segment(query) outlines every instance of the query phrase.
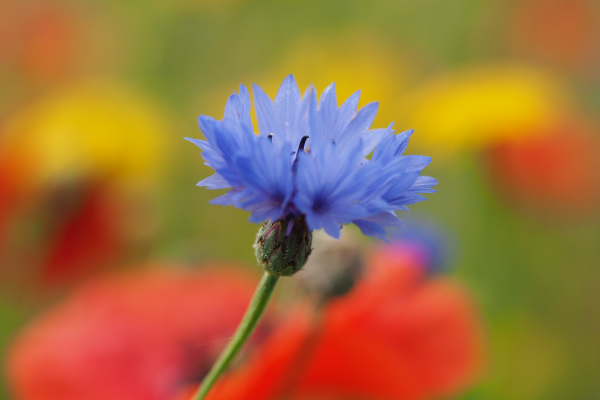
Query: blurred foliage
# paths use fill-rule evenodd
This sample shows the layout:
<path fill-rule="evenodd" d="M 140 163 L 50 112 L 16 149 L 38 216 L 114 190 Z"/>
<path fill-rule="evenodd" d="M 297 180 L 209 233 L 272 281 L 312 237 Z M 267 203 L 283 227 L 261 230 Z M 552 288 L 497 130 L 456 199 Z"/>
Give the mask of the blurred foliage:
<path fill-rule="evenodd" d="M 99 79 L 134 88 L 157 108 L 167 124 L 161 155 L 147 165 L 164 175 L 155 196 L 159 226 L 147 246 L 124 261 L 154 258 L 193 262 L 211 259 L 235 259 L 254 264 L 252 246 L 257 227 L 246 222 L 246 212 L 207 204 L 219 194 L 193 186 L 210 173 L 195 148 L 181 138 L 202 136 L 195 123 L 199 113 L 220 117 L 227 96 L 241 83 L 258 82 L 273 96 L 276 83 L 289 73 L 297 74 L 300 85 L 314 83 L 319 90 L 335 79 L 339 94 L 345 96 L 361 88 L 364 101 L 381 100 L 381 112 L 375 124 L 385 126 L 395 120 L 397 131 L 415 128 L 415 146 L 407 151 L 438 155 L 426 172 L 440 181 L 438 192 L 411 209 L 438 220 L 456 235 L 460 250 L 454 273 L 476 292 L 489 327 L 490 361 L 480 385 L 464 396 L 464 400 L 528 399 L 597 399 L 600 395 L 597 373 L 600 369 L 600 313 L 598 309 L 600 278 L 600 224 L 597 204 L 582 216 L 554 218 L 564 205 L 556 204 L 555 212 L 541 215 L 516 206 L 499 193 L 487 168 L 485 148 L 501 140 L 521 138 L 561 117 L 590 121 L 592 135 L 599 136 L 598 121 L 593 118 L 600 113 L 600 6 L 591 0 L 511 1 L 456 0 L 450 1 L 267 0 L 85 1 L 8 0 L 0 5 L 0 139 L 6 136 L 7 120 L 55 90 L 84 79 Z M 1 288 L 0 303 L 0 349 L 30 316 L 53 303 L 63 292 L 41 295 L 31 288 Z M 126 158 L 148 144 L 147 127 L 133 136 L 125 129 L 115 140 L 122 141 L 121 154 L 111 154 L 107 159 Z M 543 81 L 521 74 L 514 84 L 506 81 L 508 65 L 523 71 L 538 71 Z M 481 70 L 498 72 L 487 75 L 482 86 Z M 80 96 L 94 98 L 94 89 Z M 157 162 L 162 156 L 170 158 L 167 164 Z M 0 223 L 4 198 L 0 192 Z M 515 117 L 506 119 L 506 107 Z M 3 386 L 1 398 L 9 398 Z"/>

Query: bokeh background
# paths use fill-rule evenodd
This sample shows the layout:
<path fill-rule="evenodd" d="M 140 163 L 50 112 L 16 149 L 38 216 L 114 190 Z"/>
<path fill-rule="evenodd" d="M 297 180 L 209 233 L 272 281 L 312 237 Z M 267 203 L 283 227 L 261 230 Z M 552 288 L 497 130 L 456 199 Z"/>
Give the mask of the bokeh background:
<path fill-rule="evenodd" d="M 210 173 L 195 147 L 181 138 L 202 136 L 195 122 L 199 113 L 221 118 L 226 98 L 240 83 L 261 85 L 272 97 L 283 77 L 293 72 L 302 90 L 312 82 L 320 92 L 334 80 L 341 100 L 361 88 L 362 102 L 381 101 L 375 127 L 384 127 L 394 120 L 396 131 L 415 129 L 408 153 L 432 155 L 433 161 L 426 173 L 439 179 L 438 192 L 412 208 L 412 216 L 443 226 L 453 250 L 445 271 L 472 290 L 486 328 L 488 360 L 484 372 L 462 399 L 599 399 L 600 395 L 600 108 L 600 4 L 592 0 L 454 0 L 450 1 L 260 0 L 86 1 L 4 0 L 0 3 L 0 351 L 4 353 L 17 333 L 33 317 L 54 305 L 88 278 L 101 271 L 131 269 L 147 260 L 168 260 L 191 266 L 210 260 L 230 260 L 256 274 L 252 247 L 257 227 L 246 222 L 246 212 L 207 204 L 217 193 L 193 186 Z M 11 399 L 5 378 L 0 384 L 0 398 Z"/>

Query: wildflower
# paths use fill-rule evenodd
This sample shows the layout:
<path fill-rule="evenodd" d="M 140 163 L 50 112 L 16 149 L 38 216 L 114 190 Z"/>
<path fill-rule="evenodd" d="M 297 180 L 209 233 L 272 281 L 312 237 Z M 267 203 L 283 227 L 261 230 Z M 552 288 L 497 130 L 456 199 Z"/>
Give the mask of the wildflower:
<path fill-rule="evenodd" d="M 355 92 L 338 108 L 334 83 L 326 88 L 318 101 L 315 89 L 310 86 L 302 97 L 292 74 L 282 84 L 273 102 L 258 85 L 254 85 L 255 108 L 258 121 L 259 135 L 255 134 L 250 115 L 250 98 L 248 90 L 241 84 L 239 93 L 232 94 L 227 102 L 223 120 L 219 121 L 207 116 L 199 116 L 199 125 L 207 140 L 186 139 L 201 147 L 206 164 L 217 172 L 197 184 L 212 189 L 230 189 L 227 193 L 213 200 L 213 204 L 236 206 L 252 213 L 249 220 L 256 223 L 281 220 L 305 220 L 309 231 L 322 228 L 333 237 L 338 238 L 342 224 L 355 223 L 364 234 L 384 238 L 386 227 L 402 225 L 394 210 L 405 210 L 407 205 L 426 199 L 418 193 L 431 193 L 437 181 L 429 177 L 419 176 L 422 169 L 431 162 L 428 156 L 403 156 L 412 130 L 395 135 L 391 125 L 384 129 L 370 129 L 378 109 L 377 102 L 370 103 L 357 111 L 360 92 Z"/>
<path fill-rule="evenodd" d="M 403 250 L 394 245 L 383 245 L 384 249 L 378 248 L 367 263 L 364 278 L 358 281 L 351 291 L 324 304 L 320 314 L 314 314 L 311 308 L 294 309 L 288 317 L 257 350 L 244 366 L 225 377 L 207 398 L 211 400 L 266 400 L 314 398 L 332 400 L 355 398 L 387 400 L 419 400 L 457 396 L 475 381 L 483 367 L 483 335 L 481 322 L 470 294 L 465 289 L 448 278 L 432 276 L 426 272 L 430 269 L 420 251 L 405 246 Z"/>
<path fill-rule="evenodd" d="M 544 63 L 550 63 L 557 67 L 571 71 L 586 72 L 594 63 L 597 33 L 597 16 L 596 3 L 591 0 L 527 0 L 513 4 L 509 9 L 510 14 L 507 26 L 512 49 L 516 51 L 526 59 Z"/>
<path fill-rule="evenodd" d="M 361 243 L 357 234 L 351 231 L 342 233 L 340 240 L 333 239 L 323 232 L 316 232 L 314 239 L 316 245 L 311 257 L 296 281 L 298 287 L 318 304 L 323 304 L 336 297 L 342 296 L 350 291 L 363 274 L 365 265 Z"/>
<path fill-rule="evenodd" d="M 371 101 L 379 101 L 380 105 L 375 122 L 382 121 L 385 125 L 399 117 L 396 103 L 399 94 L 406 91 L 407 84 L 411 79 L 411 73 L 406 62 L 407 57 L 385 37 L 369 30 L 353 26 L 335 33 L 311 30 L 294 41 L 279 61 L 261 77 L 262 88 L 274 93 L 280 84 L 280 77 L 293 69 L 295 78 L 300 88 L 312 83 L 319 92 L 324 89 L 335 80 L 337 95 L 341 98 L 346 98 L 360 88 L 363 105 Z"/>
<path fill-rule="evenodd" d="M 600 141 L 593 130 L 585 122 L 568 120 L 521 140 L 506 140 L 488 149 L 483 160 L 489 173 L 490 183 L 502 199 L 512 206 L 545 219 L 551 218 L 555 220 L 579 220 L 598 213 L 600 202 Z"/>
<path fill-rule="evenodd" d="M 253 280 L 238 271 L 228 271 L 225 265 L 190 273 L 178 272 L 170 269 L 107 276 L 95 279 L 82 286 L 59 306 L 40 317 L 22 330 L 8 348 L 6 362 L 7 380 L 14 398 L 20 400 L 61 400 L 65 399 L 96 400 L 142 399 L 155 400 L 173 400 L 193 382 L 199 383 L 235 328 L 253 292 Z M 265 334 L 260 327 L 253 341 Z"/>
<path fill-rule="evenodd" d="M 1 281 L 5 287 L 8 280 L 19 280 L 18 285 L 38 280 L 45 285 L 67 283 L 126 258 L 150 240 L 155 232 L 157 219 L 153 210 L 153 194 L 159 187 L 168 147 L 168 125 L 155 105 L 118 84 L 110 81 L 80 81 L 60 88 L 15 111 L 2 125 L 0 139 L 0 249 Z M 32 255 L 31 248 L 38 249 Z M 139 141 L 141 146 L 132 146 Z"/>
<path fill-rule="evenodd" d="M 468 293 L 446 278 L 432 278 L 420 264 L 424 258 L 408 250 L 405 254 L 377 251 L 367 264 L 365 276 L 346 294 L 321 304 L 320 313 L 316 314 L 312 304 L 304 302 L 306 308 L 292 308 L 283 320 L 272 313 L 251 341 L 252 351 L 238 363 L 238 368 L 223 378 L 209 395 L 210 400 L 265 400 L 307 398 L 339 399 L 354 398 L 417 400 L 456 394 L 473 382 L 481 367 L 481 326 Z M 7 381 L 15 400 L 110 399 L 189 400 L 243 313 L 252 292 L 252 280 L 225 265 L 193 273 L 183 273 L 170 270 L 114 275 L 94 280 L 81 287 L 64 302 L 23 329 L 7 349 L 6 365 Z"/>
<path fill-rule="evenodd" d="M 427 273 L 440 273 L 446 271 L 451 268 L 456 256 L 456 244 L 452 239 L 454 236 L 435 220 L 419 216 L 413 215 L 404 220 L 405 228 L 392 230 L 388 235 L 390 243 L 380 246 L 379 252 L 389 252 L 388 259 L 392 259 L 396 253 L 400 258 L 404 254 L 416 255 L 420 253 L 422 259 L 419 263 L 427 268 Z"/>
<path fill-rule="evenodd" d="M 91 32 L 85 28 L 90 26 L 90 16 L 83 12 L 81 8 L 76 9 L 56 2 L 42 1 L 33 8 L 23 2 L 9 0 L 2 2 L 0 17 L 0 25 L 4 28 L 0 32 L 0 62 L 9 68 L 2 71 L 17 72 L 21 79 L 25 78 L 28 85 L 35 85 L 53 83 L 59 79 L 67 77 L 78 69 L 81 64 L 85 40 Z"/>
<path fill-rule="evenodd" d="M 360 92 L 356 92 L 338 107 L 334 83 L 326 88 L 318 102 L 315 90 L 310 86 L 302 97 L 293 76 L 289 75 L 282 84 L 273 102 L 259 86 L 254 86 L 255 105 L 260 134 L 255 134 L 250 115 L 250 97 L 247 89 L 241 84 L 239 94 L 234 92 L 226 103 L 223 121 L 205 116 L 199 116 L 199 125 L 207 140 L 187 139 L 201 148 L 206 162 L 217 173 L 197 183 L 210 189 L 230 189 L 227 193 L 213 200 L 213 204 L 232 205 L 251 212 L 250 222 L 263 223 L 254 246 L 257 259 L 265 271 L 246 314 L 232 340 L 210 371 L 194 396 L 198 400 L 204 399 L 251 333 L 265 308 L 280 276 L 291 276 L 304 266 L 312 250 L 312 231 L 321 228 L 332 237 L 339 238 L 342 225 L 352 223 L 358 226 L 364 234 L 384 238 L 386 227 L 402 225 L 394 211 L 425 199 L 420 193 L 429 193 L 437 182 L 431 177 L 420 177 L 421 170 L 431 162 L 428 156 L 403 156 L 412 130 L 394 136 L 391 124 L 387 129 L 370 129 L 378 109 L 378 103 L 370 103 L 357 111 Z"/>
<path fill-rule="evenodd" d="M 438 155 L 453 155 L 462 151 L 476 151 L 503 140 L 520 137 L 524 132 L 535 133 L 536 129 L 550 126 L 560 119 L 571 106 L 570 92 L 555 76 L 544 71 L 520 66 L 501 65 L 470 69 L 434 78 L 422 85 L 414 92 L 399 102 L 398 109 L 405 111 L 403 116 L 412 126 L 425 133 L 418 136 L 413 144 L 418 148 L 424 147 Z"/>

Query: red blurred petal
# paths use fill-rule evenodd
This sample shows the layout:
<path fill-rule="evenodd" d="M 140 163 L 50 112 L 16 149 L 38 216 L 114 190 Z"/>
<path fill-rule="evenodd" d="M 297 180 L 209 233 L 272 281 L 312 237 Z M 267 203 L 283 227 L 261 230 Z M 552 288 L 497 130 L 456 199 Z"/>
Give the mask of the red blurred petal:
<path fill-rule="evenodd" d="M 123 251 L 118 223 L 119 215 L 118 208 L 102 190 L 101 187 L 92 187 L 83 194 L 82 204 L 78 205 L 75 210 L 67 210 L 71 214 L 64 220 L 59 221 L 58 230 L 50 239 L 49 252 L 42 268 L 42 280 L 46 283 L 55 283 L 80 277 L 107 264 L 116 259 Z"/>
<path fill-rule="evenodd" d="M 528 54 L 540 57 L 544 59 L 567 67 L 578 66 L 591 61 L 598 44 L 598 17 L 597 6 L 591 0 L 527 0 L 515 2 L 516 8 L 513 16 L 512 35 L 518 47 Z"/>
<path fill-rule="evenodd" d="M 195 273 L 185 273 L 166 270 L 98 279 L 82 287 L 63 304 L 38 320 L 20 333 L 9 350 L 7 360 L 8 379 L 15 398 L 21 400 L 53 400 L 76 399 L 80 400 L 171 399 L 207 368 L 232 334 L 246 308 L 257 281 L 239 272 L 202 271 Z"/>
<path fill-rule="evenodd" d="M 410 264 L 398 265 L 393 259 L 387 264 L 379 257 L 372 264 L 370 275 L 349 294 L 331 303 L 327 306 L 321 319 L 312 320 L 305 309 L 291 315 L 289 319 L 257 353 L 256 357 L 245 368 L 226 377 L 209 397 L 210 400 L 301 398 L 321 399 L 370 398 L 378 399 L 415 400 L 455 394 L 473 382 L 482 365 L 482 338 L 481 325 L 471 299 L 463 289 L 445 279 L 423 280 L 421 269 Z"/>
<path fill-rule="evenodd" d="M 24 194 L 24 180 L 31 167 L 20 157 L 14 154 L 8 154 L 0 156 L 0 252 L 1 252 L 10 219 L 15 210 L 18 206 Z"/>
<path fill-rule="evenodd" d="M 496 146 L 488 151 L 485 160 L 489 167 L 493 183 L 497 185 L 501 195 L 509 201 L 533 209 L 540 209 L 545 212 L 552 212 L 556 215 L 564 214 L 571 215 L 580 213 L 585 214 L 597 209 L 600 205 L 600 140 L 576 122 L 560 126 L 536 136 L 520 141 L 505 142 Z"/>

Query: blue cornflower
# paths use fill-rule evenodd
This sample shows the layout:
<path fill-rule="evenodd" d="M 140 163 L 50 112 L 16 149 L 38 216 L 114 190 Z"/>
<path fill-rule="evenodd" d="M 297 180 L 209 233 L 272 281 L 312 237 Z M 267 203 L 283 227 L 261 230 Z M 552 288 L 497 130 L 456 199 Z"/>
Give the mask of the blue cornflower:
<path fill-rule="evenodd" d="M 378 109 L 378 102 L 369 103 L 357 111 L 360 92 L 355 92 L 338 108 L 334 83 L 326 88 L 318 102 L 315 88 L 310 87 L 301 95 L 293 76 L 289 74 L 281 85 L 273 102 L 258 85 L 254 85 L 254 102 L 259 134 L 255 134 L 250 115 L 251 102 L 248 90 L 240 84 L 239 94 L 234 92 L 226 102 L 224 119 L 220 121 L 207 116 L 199 116 L 199 126 L 207 140 L 187 139 L 200 147 L 207 165 L 215 169 L 215 173 L 197 184 L 212 189 L 231 189 L 210 203 L 235 206 L 251 212 L 250 221 L 257 223 L 282 219 L 304 217 L 310 231 L 322 228 L 330 235 L 338 239 L 342 224 L 355 223 L 364 234 L 384 238 L 387 227 L 402 225 L 394 210 L 407 210 L 406 206 L 426 199 L 419 193 L 432 193 L 437 181 L 430 177 L 420 175 L 421 170 L 431 162 L 429 156 L 403 156 L 412 130 L 395 135 L 391 125 L 383 129 L 370 129 Z"/>

